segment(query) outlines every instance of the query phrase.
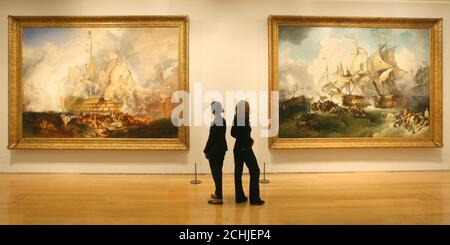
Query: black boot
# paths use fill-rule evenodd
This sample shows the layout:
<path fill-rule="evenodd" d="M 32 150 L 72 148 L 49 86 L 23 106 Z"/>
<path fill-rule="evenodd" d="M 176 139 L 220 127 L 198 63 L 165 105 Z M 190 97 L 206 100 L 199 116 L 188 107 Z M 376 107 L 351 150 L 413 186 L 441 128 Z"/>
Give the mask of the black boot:
<path fill-rule="evenodd" d="M 236 203 L 243 203 L 247 201 L 249 199 L 245 196 L 241 198 L 236 198 L 235 202 L 236 200 Z"/>
<path fill-rule="evenodd" d="M 253 205 L 259 206 L 264 204 L 266 202 L 264 200 L 260 199 L 254 201 L 250 201 L 250 204 Z"/>

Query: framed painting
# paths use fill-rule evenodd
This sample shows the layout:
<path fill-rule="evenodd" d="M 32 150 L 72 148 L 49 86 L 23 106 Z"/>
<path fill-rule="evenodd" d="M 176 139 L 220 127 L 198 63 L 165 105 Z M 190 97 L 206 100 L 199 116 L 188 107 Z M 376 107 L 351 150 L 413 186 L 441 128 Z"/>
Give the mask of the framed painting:
<path fill-rule="evenodd" d="M 188 149 L 188 127 L 172 123 L 172 111 L 183 102 L 171 103 L 173 91 L 188 91 L 188 16 L 121 16 L 101 17 L 49 16 L 43 17 L 9 16 L 9 149 L 159 149 L 182 150 Z"/>
<path fill-rule="evenodd" d="M 443 147 L 442 132 L 442 19 L 382 18 L 348 17 L 280 16 L 270 16 L 268 21 L 269 31 L 269 70 L 270 112 L 275 136 L 270 138 L 269 143 L 270 148 L 319 148 L 374 147 Z"/>

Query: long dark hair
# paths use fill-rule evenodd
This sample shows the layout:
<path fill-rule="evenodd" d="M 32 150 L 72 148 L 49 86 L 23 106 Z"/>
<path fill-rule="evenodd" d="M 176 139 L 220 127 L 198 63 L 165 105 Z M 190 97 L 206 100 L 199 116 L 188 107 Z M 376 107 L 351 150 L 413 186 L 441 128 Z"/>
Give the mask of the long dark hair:
<path fill-rule="evenodd" d="M 248 101 L 244 100 L 240 100 L 236 105 L 235 110 L 235 114 L 234 118 L 238 126 L 243 126 L 247 124 L 248 124 L 250 112 L 250 106 Z"/>

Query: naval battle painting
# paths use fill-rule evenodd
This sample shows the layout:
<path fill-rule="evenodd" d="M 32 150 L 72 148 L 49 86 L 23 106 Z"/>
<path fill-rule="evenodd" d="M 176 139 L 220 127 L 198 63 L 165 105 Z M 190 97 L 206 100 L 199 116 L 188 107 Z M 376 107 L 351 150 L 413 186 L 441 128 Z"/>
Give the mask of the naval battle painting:
<path fill-rule="evenodd" d="M 271 145 L 279 148 L 328 147 L 432 147 L 442 145 L 441 133 L 442 117 L 441 103 L 442 91 L 441 50 L 439 36 L 441 21 L 437 19 L 399 19 L 365 18 L 300 17 L 273 16 L 269 19 L 271 56 L 271 90 L 278 92 L 275 109 L 278 120 L 278 135 L 271 140 Z"/>
<path fill-rule="evenodd" d="M 17 65 L 14 69 L 17 81 L 12 86 L 17 94 L 9 94 L 17 99 L 17 133 L 11 149 L 23 142 L 23 148 L 27 148 L 27 141 L 30 148 L 66 148 L 158 149 L 166 148 L 171 149 L 186 148 L 186 128 L 173 124 L 172 111 L 180 104 L 171 102 L 173 92 L 187 89 L 186 62 L 187 17 L 10 17 L 10 28 L 19 28 L 13 37 L 17 38 L 15 43 L 9 45 L 16 45 L 16 60 L 9 60 Z"/>

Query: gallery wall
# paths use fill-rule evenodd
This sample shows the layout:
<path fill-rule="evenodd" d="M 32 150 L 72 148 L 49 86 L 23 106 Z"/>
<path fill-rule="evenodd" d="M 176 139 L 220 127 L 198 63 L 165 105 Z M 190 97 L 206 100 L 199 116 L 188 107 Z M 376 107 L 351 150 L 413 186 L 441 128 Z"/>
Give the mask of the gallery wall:
<path fill-rule="evenodd" d="M 435 149 L 325 149 L 269 150 L 266 138 L 259 137 L 260 128 L 254 128 L 253 135 L 256 140 L 254 149 L 260 163 L 265 161 L 269 172 L 373 171 L 416 170 L 429 170 L 450 169 L 450 139 L 447 125 L 450 118 L 450 102 L 448 82 L 450 78 L 447 62 L 450 58 L 450 47 L 445 44 L 446 40 L 450 40 L 450 1 L 364 1 L 275 1 L 253 0 L 246 1 L 228 0 L 196 0 L 192 1 L 178 0 L 129 0 L 125 1 L 107 0 L 78 0 L 70 1 L 48 0 L 22 0 L 8 1 L 0 0 L 0 172 L 55 172 L 118 173 L 179 173 L 192 172 L 196 161 L 200 172 L 209 172 L 209 165 L 201 152 L 208 135 L 208 127 L 191 127 L 190 151 L 124 151 L 94 150 L 90 151 L 74 150 L 19 150 L 11 151 L 7 149 L 8 121 L 8 94 L 7 15 L 189 15 L 190 22 L 189 61 L 189 79 L 191 92 L 195 83 L 201 84 L 203 90 L 217 90 L 222 93 L 238 90 L 249 91 L 266 91 L 268 86 L 268 62 L 267 17 L 271 15 L 311 15 L 344 16 L 410 17 L 421 17 L 444 18 L 444 148 Z M 224 171 L 233 172 L 233 160 L 231 151 L 226 155 Z M 228 135 L 228 143 L 231 150 L 234 140 Z"/>

